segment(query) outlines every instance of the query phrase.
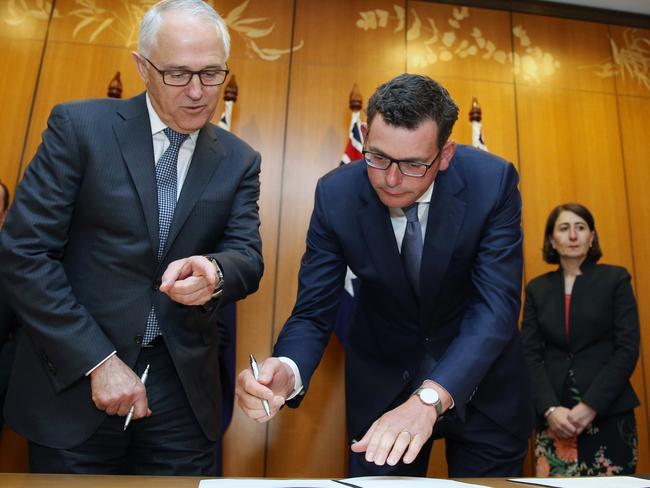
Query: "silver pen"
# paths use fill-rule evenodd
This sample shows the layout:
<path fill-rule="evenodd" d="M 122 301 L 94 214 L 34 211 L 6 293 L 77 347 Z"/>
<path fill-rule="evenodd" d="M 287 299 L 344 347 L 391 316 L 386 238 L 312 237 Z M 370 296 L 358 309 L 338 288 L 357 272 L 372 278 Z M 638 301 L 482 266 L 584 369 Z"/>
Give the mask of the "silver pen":
<path fill-rule="evenodd" d="M 257 363 L 252 353 L 250 355 L 250 365 L 256 382 L 259 378 L 259 368 Z M 268 417 L 272 416 L 268 400 L 264 399 L 261 399 L 262 404 L 265 412 Z"/>
<path fill-rule="evenodd" d="M 130 423 L 132 419 L 134 412 L 134 406 L 133 404 L 130 408 L 125 421 L 123 430 L 125 431 Z M 140 380 L 144 386 L 145 385 L 147 380 L 149 368 L 149 364 L 148 363 L 140 379 Z"/>

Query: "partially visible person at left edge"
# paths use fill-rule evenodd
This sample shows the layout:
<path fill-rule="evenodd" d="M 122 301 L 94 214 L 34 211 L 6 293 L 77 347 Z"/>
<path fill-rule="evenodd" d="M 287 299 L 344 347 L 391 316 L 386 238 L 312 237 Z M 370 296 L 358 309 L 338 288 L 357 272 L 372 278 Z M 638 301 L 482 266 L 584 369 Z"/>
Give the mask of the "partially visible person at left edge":
<path fill-rule="evenodd" d="M 30 469 L 34 472 L 96 473 L 215 476 L 216 472 L 216 443 L 221 437 L 219 346 L 217 321 L 220 305 L 243 298 L 257 289 L 263 270 L 258 210 L 260 155 L 234 136 L 210 124 L 228 71 L 229 37 L 225 23 L 209 4 L 199 0 L 163 0 L 146 13 L 140 27 L 138 51 L 132 55 L 147 92 L 125 101 L 108 99 L 74 102 L 54 107 L 40 146 L 18 188 L 0 240 L 0 278 L 25 329 L 18 344 L 5 407 L 6 423 L 28 439 Z M 124 431 L 125 417 L 132 405 L 135 411 L 130 426 Z M 150 368 L 146 387 L 138 380 L 148 363 Z"/>
<path fill-rule="evenodd" d="M 0 286 L 0 431 L 1 433 L 4 420 L 2 413 L 11 366 L 15 355 L 15 345 L 16 323 L 15 318 L 4 290 Z M 0 180 L 0 230 L 2 229 L 6 215 L 9 209 L 10 195 L 8 187 Z"/>
<path fill-rule="evenodd" d="M 531 377 L 538 420 L 535 448 L 537 476 L 586 476 L 631 474 L 635 472 L 637 457 L 637 438 L 634 410 L 640 403 L 629 381 L 638 359 L 640 338 L 638 312 L 629 273 L 621 266 L 597 264 L 602 254 L 593 216 L 587 208 L 577 203 L 567 203 L 555 207 L 548 217 L 544 235 L 543 256 L 546 263 L 559 264 L 557 270 L 538 276 L 527 285 L 522 328 L 524 346 Z"/>

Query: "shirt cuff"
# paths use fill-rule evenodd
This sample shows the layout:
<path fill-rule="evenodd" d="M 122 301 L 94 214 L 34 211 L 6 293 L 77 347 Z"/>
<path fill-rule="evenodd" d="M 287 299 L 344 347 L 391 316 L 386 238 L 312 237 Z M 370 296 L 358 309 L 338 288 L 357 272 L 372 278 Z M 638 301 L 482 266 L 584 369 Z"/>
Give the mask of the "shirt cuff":
<path fill-rule="evenodd" d="M 89 376 L 92 372 L 104 363 L 109 359 L 115 355 L 116 355 L 116 350 L 113 351 L 113 352 L 96 365 L 84 374 L 86 375 L 84 376 Z"/>
<path fill-rule="evenodd" d="M 291 369 L 294 375 L 294 388 L 292 392 L 286 399 L 286 401 L 290 400 L 302 393 L 303 385 L 300 373 L 296 364 L 293 360 L 287 357 L 277 357 L 280 361 L 288 365 Z"/>

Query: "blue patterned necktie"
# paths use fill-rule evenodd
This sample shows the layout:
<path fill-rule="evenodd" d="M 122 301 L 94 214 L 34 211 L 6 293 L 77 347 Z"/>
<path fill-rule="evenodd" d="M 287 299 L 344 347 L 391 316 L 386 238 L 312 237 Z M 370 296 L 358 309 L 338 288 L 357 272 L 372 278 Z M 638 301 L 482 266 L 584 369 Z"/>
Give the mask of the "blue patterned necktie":
<path fill-rule="evenodd" d="M 414 290 L 417 294 L 419 290 L 419 277 L 423 246 L 422 231 L 418 217 L 418 204 L 417 202 L 403 209 L 407 219 L 406 231 L 402 242 L 401 253 L 401 257 L 405 272 Z"/>
<path fill-rule="evenodd" d="M 162 259 L 177 200 L 177 163 L 180 147 L 187 138 L 189 134 L 182 134 L 165 127 L 164 132 L 170 142 L 169 146 L 158 160 L 155 168 L 157 188 L 159 217 L 159 245 L 157 254 L 158 262 Z M 160 334 L 160 330 L 153 304 L 147 320 L 143 344 L 148 344 Z"/>

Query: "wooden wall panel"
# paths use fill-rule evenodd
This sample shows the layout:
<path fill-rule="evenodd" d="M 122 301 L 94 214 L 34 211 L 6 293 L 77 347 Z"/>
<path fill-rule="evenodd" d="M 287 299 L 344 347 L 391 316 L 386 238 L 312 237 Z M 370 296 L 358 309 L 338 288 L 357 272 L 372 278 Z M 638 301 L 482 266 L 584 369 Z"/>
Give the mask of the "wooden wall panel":
<path fill-rule="evenodd" d="M 407 44 L 408 69 L 412 72 L 425 72 L 435 79 L 450 78 L 458 78 L 475 81 L 479 80 L 512 83 L 511 58 L 512 44 L 510 32 L 510 15 L 506 12 L 469 7 L 464 7 L 420 1 L 408 1 Z"/>
<path fill-rule="evenodd" d="M 0 98 L 3 102 L 3 116 L 0 120 L 0 131 L 3 135 L 4 143 L 0 145 L 0 178 L 8 187 L 13 196 L 19 173 L 21 155 L 28 125 L 32 98 L 34 92 L 43 43 L 41 40 L 13 39 L 0 37 L 0 66 L 5 74 L 0 80 Z"/>
<path fill-rule="evenodd" d="M 522 14 L 513 14 L 512 18 L 515 59 L 515 70 L 517 83 L 535 86 L 574 88 L 589 91 L 614 92 L 614 85 L 612 78 L 599 76 L 600 65 L 609 61 L 611 56 L 607 25 L 595 23 Z"/>
<path fill-rule="evenodd" d="M 650 399 L 648 388 L 648 380 L 650 376 L 650 308 L 650 259 L 650 200 L 647 195 L 650 182 L 650 168 L 647 163 L 650 159 L 650 147 L 648 143 L 650 132 L 646 116 L 650 108 L 650 92 L 644 98 L 624 96 L 618 97 L 620 130 L 622 136 L 627 190 L 627 201 L 629 208 L 629 222 L 634 264 L 634 284 L 639 307 L 641 330 L 641 356 L 636 373 L 635 389 L 641 401 L 641 405 L 636 411 L 640 440 L 646 443 L 641 445 L 642 451 L 638 472 L 647 472 L 649 468 L 647 439 L 648 435 L 648 403 Z M 646 418 L 645 426 L 641 421 Z M 640 382 L 645 388 L 639 387 Z"/>
<path fill-rule="evenodd" d="M 0 99 L 3 103 L 3 116 L 0 120 L 0 132 L 3 136 L 3 143 L 0 147 L 0 179 L 6 184 L 13 195 L 19 172 L 20 160 L 28 124 L 32 99 L 36 85 L 41 56 L 45 41 L 49 9 L 44 5 L 41 17 L 25 15 L 19 7 L 10 4 L 9 0 L 0 0 L 0 66 L 4 74 L 0 79 Z"/>
<path fill-rule="evenodd" d="M 21 155 L 25 141 L 33 95 L 36 87 L 42 52 L 44 48 L 49 10 L 49 6 L 44 6 L 40 12 L 41 16 L 25 15 L 20 6 L 10 5 L 9 0 L 0 0 L 0 69 L 4 75 L 0 79 L 0 100 L 2 101 L 3 115 L 0 119 L 0 142 L 0 178 L 8 187 L 13 197 L 19 174 Z M 26 442 L 5 425 L 0 430 L 0 471 L 24 472 L 28 469 L 27 461 Z"/>
<path fill-rule="evenodd" d="M 612 52 L 612 63 L 602 62 L 598 65 L 598 69 L 602 76 L 609 76 L 614 75 L 617 93 L 622 94 L 646 97 L 650 96 L 650 54 L 647 49 L 650 42 L 650 30 L 616 26 L 609 26 L 610 43 Z"/>
<path fill-rule="evenodd" d="M 525 266 L 527 280 L 553 268 L 542 262 L 541 253 L 544 226 L 548 213 L 558 202 L 575 201 L 585 204 L 594 214 L 604 256 L 602 262 L 623 265 L 634 274 L 630 241 L 629 220 L 621 144 L 617 119 L 612 117 L 617 111 L 615 95 L 581 91 L 557 90 L 518 86 L 518 119 L 520 123 L 520 163 L 524 204 Z M 637 409 L 640 439 L 640 472 L 649 462 L 647 417 L 644 409 Z M 643 397 L 645 392 L 641 368 L 637 368 L 632 380 L 636 391 Z"/>
<path fill-rule="evenodd" d="M 365 101 L 380 83 L 404 71 L 404 38 L 402 33 L 360 21 L 377 15 L 377 11 L 393 12 L 393 1 L 338 1 L 329 2 L 326 10 L 317 2 L 297 2 L 294 42 L 304 40 L 304 47 L 293 55 L 287 133 L 287 145 L 284 168 L 279 243 L 282 259 L 278 263 L 278 281 L 274 327 L 276 336 L 291 311 L 296 297 L 298 267 L 304 248 L 306 230 L 313 205 L 313 194 L 318 177 L 337 166 L 346 143 L 349 121 L 348 96 L 354 82 L 358 82 Z M 283 411 L 270 425 L 267 476 L 343 476 L 346 472 L 348 448 L 346 444 L 341 347 L 334 341 L 329 348 L 304 402 L 296 412 Z M 371 26 L 366 29 L 358 25 Z"/>

